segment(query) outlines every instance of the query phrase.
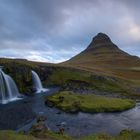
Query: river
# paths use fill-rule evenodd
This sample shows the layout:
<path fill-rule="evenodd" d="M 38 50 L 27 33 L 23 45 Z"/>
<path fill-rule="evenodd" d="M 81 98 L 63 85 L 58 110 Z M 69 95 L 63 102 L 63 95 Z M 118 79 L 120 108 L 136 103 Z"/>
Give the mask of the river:
<path fill-rule="evenodd" d="M 48 95 L 52 94 L 58 90 L 58 88 L 50 88 L 48 92 L 44 93 L 38 94 L 32 97 L 25 97 L 24 99 L 9 103 L 9 104 L 4 105 L 0 105 L 0 128 L 1 130 L 5 129 L 22 130 L 28 131 L 29 129 L 36 120 L 36 116 L 41 115 L 43 115 L 47 117 L 46 125 L 52 130 L 57 132 L 61 126 L 65 127 L 65 132 L 70 135 L 75 136 L 83 136 L 95 133 L 105 132 L 114 135 L 118 134 L 121 130 L 126 129 L 133 129 L 136 131 L 140 131 L 140 103 L 135 104 L 137 106 L 132 109 L 126 111 L 114 113 L 97 113 L 93 114 L 78 112 L 80 113 L 74 114 L 66 113 L 55 108 L 51 108 L 46 106 L 44 103 L 44 97 Z"/>

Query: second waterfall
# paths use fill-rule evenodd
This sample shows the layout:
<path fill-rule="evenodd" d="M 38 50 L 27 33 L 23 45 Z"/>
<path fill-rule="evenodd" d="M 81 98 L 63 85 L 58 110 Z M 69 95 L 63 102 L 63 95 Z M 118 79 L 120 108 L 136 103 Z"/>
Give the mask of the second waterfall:
<path fill-rule="evenodd" d="M 35 71 L 32 70 L 31 72 L 32 72 L 33 86 L 33 87 L 36 91 L 36 93 L 44 92 L 48 90 L 44 88 L 43 87 L 41 81 L 38 75 Z"/>

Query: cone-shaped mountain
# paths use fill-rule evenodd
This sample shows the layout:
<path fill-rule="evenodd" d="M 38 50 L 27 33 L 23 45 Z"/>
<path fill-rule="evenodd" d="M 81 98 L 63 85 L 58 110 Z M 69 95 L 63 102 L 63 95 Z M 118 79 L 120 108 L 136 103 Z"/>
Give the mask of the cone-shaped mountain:
<path fill-rule="evenodd" d="M 106 34 L 102 33 L 98 33 L 92 40 L 92 41 L 86 49 L 82 52 L 76 56 L 72 58 L 66 62 L 65 63 L 74 65 L 78 65 L 94 66 L 106 66 L 110 67 L 114 66 L 119 67 L 136 66 L 140 66 L 140 60 L 138 57 L 129 55 L 129 54 L 118 48 L 111 40 Z"/>

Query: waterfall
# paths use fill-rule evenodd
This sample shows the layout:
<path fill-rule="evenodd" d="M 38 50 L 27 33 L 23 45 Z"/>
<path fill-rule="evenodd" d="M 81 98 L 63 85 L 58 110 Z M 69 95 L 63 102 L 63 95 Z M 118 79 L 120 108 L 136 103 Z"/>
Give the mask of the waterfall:
<path fill-rule="evenodd" d="M 43 88 L 41 81 L 38 75 L 35 71 L 32 70 L 31 72 L 32 72 L 33 86 L 33 87 L 36 91 L 36 93 L 44 92 L 48 89 Z"/>
<path fill-rule="evenodd" d="M 0 103 L 5 104 L 11 101 L 17 100 L 19 95 L 19 92 L 17 87 L 15 83 L 11 77 L 3 72 L 2 69 L 2 67 L 0 67 Z"/>

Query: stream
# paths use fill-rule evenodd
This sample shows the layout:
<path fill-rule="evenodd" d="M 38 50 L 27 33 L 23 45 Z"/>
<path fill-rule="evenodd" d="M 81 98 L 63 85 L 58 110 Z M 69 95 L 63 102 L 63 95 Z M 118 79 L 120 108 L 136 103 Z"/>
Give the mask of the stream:
<path fill-rule="evenodd" d="M 41 115 L 43 115 L 47 117 L 47 119 L 46 123 L 49 128 L 54 131 L 58 132 L 59 128 L 59 127 L 63 126 L 65 129 L 65 133 L 69 134 L 70 135 L 78 137 L 79 136 L 83 136 L 95 133 L 105 132 L 114 135 L 118 134 L 121 130 L 128 129 L 133 129 L 136 131 L 140 131 L 140 103 L 135 104 L 137 106 L 132 109 L 126 111 L 114 113 L 97 113 L 93 114 L 78 112 L 80 113 L 74 114 L 66 113 L 55 108 L 51 108 L 45 105 L 44 101 L 44 97 L 52 94 L 59 90 L 58 88 L 50 88 L 46 93 L 36 94 L 35 96 L 31 97 L 25 97 L 24 99 L 9 103 L 4 105 L 0 104 L 0 128 L 1 130 L 10 129 L 18 131 L 23 130 L 28 131 L 32 125 L 36 122 L 36 116 Z"/>

